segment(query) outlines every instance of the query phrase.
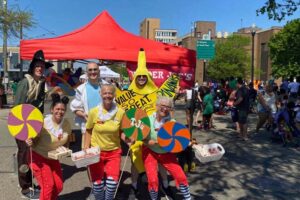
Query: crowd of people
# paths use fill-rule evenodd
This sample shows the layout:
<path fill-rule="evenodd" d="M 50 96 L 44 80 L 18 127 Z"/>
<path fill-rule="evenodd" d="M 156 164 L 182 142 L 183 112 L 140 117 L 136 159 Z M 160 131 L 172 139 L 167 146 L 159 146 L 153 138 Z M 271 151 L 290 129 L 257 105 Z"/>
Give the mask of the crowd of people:
<path fill-rule="evenodd" d="M 275 141 L 278 135 L 284 146 L 286 146 L 289 141 L 296 143 L 293 139 L 294 137 L 299 136 L 300 112 L 300 77 L 292 78 L 289 80 L 286 79 L 279 85 L 272 80 L 264 82 L 260 81 L 251 82 L 248 84 L 243 79 L 231 77 L 227 80 L 222 80 L 218 82 L 210 82 L 199 85 L 197 81 L 194 87 L 186 91 L 186 96 L 187 124 L 190 124 L 190 118 L 196 110 L 197 113 L 195 118 L 193 124 L 198 126 L 199 129 L 209 129 L 213 127 L 213 115 L 223 115 L 230 111 L 235 128 L 238 132 L 238 136 L 243 140 L 248 140 L 249 134 L 247 125 L 249 113 L 257 114 L 258 118 L 256 128 L 253 134 L 257 134 L 264 124 L 266 129 L 272 133 L 272 137 Z M 199 125 L 201 112 L 202 114 L 202 121 Z M 189 103 L 194 101 L 194 106 Z M 194 100 L 192 100 L 192 96 L 194 96 Z"/>
<path fill-rule="evenodd" d="M 121 129 L 121 121 L 125 112 L 114 100 L 116 93 L 116 88 L 113 84 L 101 83 L 99 75 L 99 68 L 96 62 L 89 62 L 86 67 L 87 73 L 87 81 L 76 88 L 75 98 L 71 102 L 69 107 L 76 117 L 75 122 L 81 129 L 82 137 L 81 148 L 85 150 L 91 147 L 101 147 L 100 162 L 90 165 L 87 169 L 87 176 L 91 184 L 91 195 L 97 200 L 107 200 L 114 199 L 120 177 L 121 153 L 122 155 L 121 141 L 128 145 L 131 152 L 132 166 L 131 170 L 133 191 L 138 194 L 137 177 L 142 174 L 146 174 L 148 181 L 148 189 L 150 198 L 154 200 L 158 198 L 159 183 L 158 172 L 162 178 L 162 185 L 166 190 L 168 186 L 167 172 L 172 176 L 183 199 L 187 200 L 191 199 L 188 181 L 184 171 L 186 162 L 182 161 L 192 152 L 190 145 L 183 153 L 176 154 L 167 152 L 158 145 L 157 138 L 158 131 L 165 122 L 173 120 L 174 100 L 169 97 L 158 96 L 155 106 L 155 110 L 150 116 L 150 133 L 147 138 L 142 141 L 135 141 L 125 136 Z M 285 80 L 279 87 L 273 80 L 266 83 L 246 83 L 243 79 L 232 77 L 226 81 L 214 82 L 207 84 L 199 85 L 197 81 L 194 87 L 186 91 L 186 105 L 187 125 L 191 130 L 194 123 L 200 130 L 213 128 L 213 115 L 231 113 L 232 122 L 236 124 L 238 135 L 244 141 L 248 140 L 248 114 L 252 112 L 258 115 L 256 134 L 266 123 L 266 128 L 271 131 L 274 138 L 278 137 L 285 145 L 289 142 L 294 142 L 293 138 L 299 135 L 300 121 L 300 80 Z M 17 158 L 19 171 L 18 177 L 22 195 L 30 199 L 56 200 L 63 188 L 63 182 L 62 169 L 59 161 L 49 157 L 48 152 L 62 146 L 69 147 L 71 131 L 71 123 L 64 116 L 67 110 L 69 98 L 53 92 L 51 96 L 52 102 L 50 109 L 50 114 L 45 117 L 43 128 L 38 137 L 24 141 L 16 139 L 18 150 Z M 39 50 L 34 55 L 24 79 L 19 82 L 15 97 L 15 105 L 26 103 L 37 107 L 42 113 L 44 112 L 45 82 L 43 75 L 46 65 L 43 51 Z M 128 88 L 139 94 L 149 94 L 157 89 L 150 74 L 146 71 L 138 68 L 134 76 L 133 84 Z M 38 186 L 33 185 L 31 172 L 37 181 Z M 188 162 L 188 172 L 192 167 L 192 163 Z M 195 109 L 197 113 L 193 121 Z M 31 148 L 33 155 L 29 156 Z"/>

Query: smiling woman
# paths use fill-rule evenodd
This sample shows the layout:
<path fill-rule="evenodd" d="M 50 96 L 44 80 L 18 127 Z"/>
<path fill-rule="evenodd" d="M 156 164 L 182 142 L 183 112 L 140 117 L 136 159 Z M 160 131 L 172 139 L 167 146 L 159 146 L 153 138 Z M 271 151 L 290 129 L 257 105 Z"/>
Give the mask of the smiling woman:
<path fill-rule="evenodd" d="M 41 189 L 40 195 L 39 199 L 44 200 L 52 199 L 56 199 L 63 188 L 63 181 L 61 165 L 60 166 L 59 160 L 54 159 L 48 152 L 67 151 L 67 150 L 64 146 L 68 147 L 69 141 L 69 136 L 71 133 L 71 125 L 64 117 L 69 99 L 66 97 L 61 98 L 57 93 L 51 94 L 52 100 L 51 109 L 50 107 L 51 114 L 46 116 L 44 120 L 44 125 L 42 130 L 38 137 L 34 139 L 30 138 L 26 140 L 27 145 L 32 147 L 32 161 L 30 167 Z"/>
<path fill-rule="evenodd" d="M 124 110 L 118 107 L 116 103 L 112 100 L 115 98 L 115 88 L 113 85 L 103 84 L 100 93 L 103 102 L 89 111 L 86 126 L 85 142 L 84 149 L 87 149 L 91 147 L 100 147 L 101 151 L 100 156 L 100 162 L 90 165 L 89 167 L 91 178 L 93 184 L 92 191 L 96 199 L 113 199 L 119 178 L 121 157 L 121 150 L 120 139 L 125 140 L 125 136 L 120 130 L 121 120 L 124 114 Z M 103 175 L 105 171 L 106 176 Z"/>

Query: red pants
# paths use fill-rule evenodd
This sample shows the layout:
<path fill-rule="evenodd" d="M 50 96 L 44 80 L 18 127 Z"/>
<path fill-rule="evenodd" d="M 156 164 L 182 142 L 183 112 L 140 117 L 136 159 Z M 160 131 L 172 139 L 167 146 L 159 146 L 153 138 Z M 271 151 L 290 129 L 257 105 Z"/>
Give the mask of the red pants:
<path fill-rule="evenodd" d="M 142 151 L 142 156 L 147 176 L 148 180 L 148 189 L 149 191 L 153 190 L 157 192 L 159 183 L 158 176 L 158 163 L 160 163 L 171 175 L 174 179 L 177 187 L 181 184 L 187 186 L 188 184 L 186 176 L 177 161 L 176 155 L 172 153 L 167 153 L 159 154 L 154 152 L 144 145 Z"/>
<path fill-rule="evenodd" d="M 35 177 L 40 187 L 41 187 L 40 200 L 55 200 L 57 199 L 60 192 L 62 191 L 63 187 L 62 172 L 60 163 L 56 160 L 52 160 L 45 158 L 38 154 L 33 151 L 32 154 L 32 158 L 33 160 L 30 166 Z"/>
<path fill-rule="evenodd" d="M 99 185 L 104 177 L 104 172 L 106 173 L 106 177 L 112 177 L 115 182 L 118 182 L 119 178 L 120 171 L 121 155 L 122 152 L 120 148 L 116 150 L 110 151 L 101 151 L 100 156 L 100 161 L 97 163 L 93 164 L 89 166 L 92 182 L 97 182 Z"/>

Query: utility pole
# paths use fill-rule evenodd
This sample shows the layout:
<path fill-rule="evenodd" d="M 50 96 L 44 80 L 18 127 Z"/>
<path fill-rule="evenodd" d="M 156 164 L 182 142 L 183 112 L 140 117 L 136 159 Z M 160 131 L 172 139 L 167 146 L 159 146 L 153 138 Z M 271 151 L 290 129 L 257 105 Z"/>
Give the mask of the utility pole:
<path fill-rule="evenodd" d="M 19 55 L 20 59 L 20 77 L 21 75 L 20 79 L 24 78 L 23 77 L 23 58 L 22 60 L 21 55 Z M 21 20 L 20 24 L 21 22 L 20 27 L 20 42 L 23 38 L 23 23 Z"/>
<path fill-rule="evenodd" d="M 7 0 L 2 0 L 2 4 L 4 12 L 4 16 L 3 31 L 3 53 L 2 64 L 4 72 L 4 83 L 5 83 L 8 83 L 6 82 L 8 79 L 8 73 L 7 56 L 7 24 Z M 5 84 L 5 88 L 8 86 Z"/>

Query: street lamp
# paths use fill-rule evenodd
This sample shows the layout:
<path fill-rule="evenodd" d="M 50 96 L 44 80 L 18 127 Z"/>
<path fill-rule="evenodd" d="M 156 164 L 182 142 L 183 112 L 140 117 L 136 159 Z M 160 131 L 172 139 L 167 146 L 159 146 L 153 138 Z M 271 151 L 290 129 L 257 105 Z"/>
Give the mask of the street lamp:
<path fill-rule="evenodd" d="M 253 84 L 254 78 L 254 38 L 256 33 L 255 24 L 253 24 L 251 29 L 252 41 L 252 52 L 251 67 L 251 81 Z"/>

